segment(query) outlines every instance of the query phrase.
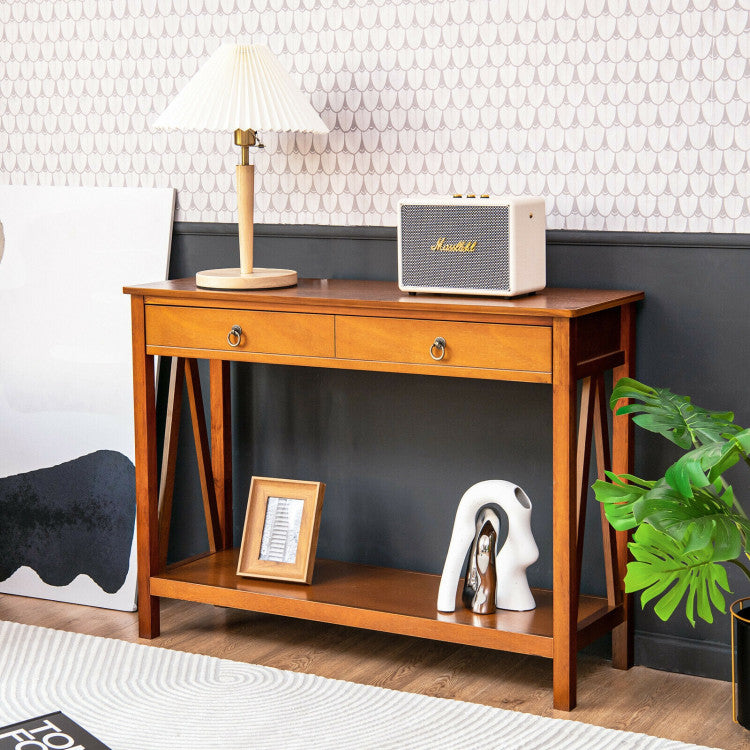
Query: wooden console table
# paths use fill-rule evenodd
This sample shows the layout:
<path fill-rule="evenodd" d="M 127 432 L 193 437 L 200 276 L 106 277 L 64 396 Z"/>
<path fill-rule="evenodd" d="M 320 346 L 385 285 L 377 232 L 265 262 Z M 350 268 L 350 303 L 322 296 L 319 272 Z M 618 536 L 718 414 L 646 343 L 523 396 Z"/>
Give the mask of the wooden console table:
<path fill-rule="evenodd" d="M 580 596 L 579 588 L 590 459 L 594 445 L 600 477 L 612 465 L 617 472 L 632 471 L 632 435 L 627 418 L 615 417 L 612 454 L 609 449 L 604 373 L 611 369 L 615 379 L 634 374 L 634 306 L 644 295 L 635 291 L 552 289 L 517 299 L 405 295 L 391 282 L 304 280 L 294 288 L 259 291 L 219 291 L 200 289 L 189 279 L 126 287 L 131 296 L 135 411 L 139 624 L 142 638 L 159 636 L 159 597 L 187 600 L 553 658 L 553 706 L 569 710 L 576 705 L 576 651 L 608 632 L 613 633 L 613 665 L 626 670 L 633 662 L 632 603 L 621 587 L 627 558 L 627 534 L 613 532 L 602 518 L 607 597 Z M 436 612 L 439 576 L 319 559 L 312 586 L 237 578 L 237 549 L 233 549 L 229 361 L 235 361 L 548 383 L 553 389 L 553 590 L 535 590 L 537 609 L 529 613 L 503 611 L 479 617 L 459 606 L 450 614 Z M 209 553 L 166 567 L 166 553 L 183 373 L 188 385 L 209 537 Z M 174 356 L 161 486 L 157 469 L 154 366 L 154 355 Z M 206 429 L 195 359 L 210 359 L 210 440 Z M 577 408 L 579 379 L 581 383 L 580 416 Z"/>

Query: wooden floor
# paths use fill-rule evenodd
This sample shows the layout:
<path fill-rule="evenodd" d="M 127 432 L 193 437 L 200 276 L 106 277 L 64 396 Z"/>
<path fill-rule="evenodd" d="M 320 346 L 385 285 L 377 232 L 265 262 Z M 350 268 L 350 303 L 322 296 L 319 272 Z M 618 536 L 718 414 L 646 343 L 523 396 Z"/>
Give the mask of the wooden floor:
<path fill-rule="evenodd" d="M 406 691 L 474 702 L 546 716 L 557 717 L 730 750 L 750 748 L 750 733 L 732 722 L 730 683 L 636 667 L 626 672 L 614 670 L 607 661 L 588 656 L 579 657 L 578 708 L 569 713 L 552 710 L 552 661 L 430 641 L 182 602 L 162 601 L 162 637 L 150 642 L 137 638 L 137 615 L 0 594 L 0 619 L 148 644 Z"/>

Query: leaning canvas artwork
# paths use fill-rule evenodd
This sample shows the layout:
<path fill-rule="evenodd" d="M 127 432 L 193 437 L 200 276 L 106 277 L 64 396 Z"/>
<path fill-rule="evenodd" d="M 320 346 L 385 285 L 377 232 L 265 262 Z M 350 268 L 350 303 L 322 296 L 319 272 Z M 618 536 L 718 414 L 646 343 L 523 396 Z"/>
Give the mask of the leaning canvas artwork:
<path fill-rule="evenodd" d="M 174 191 L 169 188 L 102 188 L 0 185 L 0 402 L 0 592 L 133 611 L 136 599 L 135 532 L 135 485 L 130 318 L 129 298 L 121 293 L 124 285 L 166 278 L 174 207 Z"/>

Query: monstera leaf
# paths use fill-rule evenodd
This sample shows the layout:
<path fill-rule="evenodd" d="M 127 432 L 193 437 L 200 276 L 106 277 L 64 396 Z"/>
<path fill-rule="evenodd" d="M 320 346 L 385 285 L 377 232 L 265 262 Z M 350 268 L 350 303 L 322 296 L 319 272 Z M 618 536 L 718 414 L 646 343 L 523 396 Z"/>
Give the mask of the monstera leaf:
<path fill-rule="evenodd" d="M 633 422 L 645 429 L 662 435 L 680 447 L 686 450 L 705 443 L 724 441 L 724 435 L 739 433 L 741 428 L 732 422 L 734 416 L 732 412 L 720 412 L 710 411 L 693 405 L 689 397 L 675 394 L 665 388 L 653 388 L 630 378 L 621 378 L 612 392 L 610 404 L 612 409 L 622 397 L 638 402 L 619 407 L 617 414 L 633 414 Z"/>
<path fill-rule="evenodd" d="M 732 435 L 727 435 L 726 439 L 706 444 L 692 450 L 685 454 L 667 470 L 665 477 L 669 484 L 684 496 L 692 495 L 692 487 L 705 487 L 716 484 L 722 474 L 737 463 L 740 459 L 747 461 L 747 455 L 750 448 L 750 430 L 746 429 Z"/>
<path fill-rule="evenodd" d="M 746 535 L 750 532 L 750 524 L 746 518 L 734 510 L 734 494 L 730 486 L 721 494 L 695 488 L 692 495 L 685 497 L 661 480 L 652 490 L 642 496 L 633 506 L 633 514 L 636 524 L 649 524 L 658 530 L 665 533 L 684 546 L 686 553 L 694 552 L 711 547 L 717 559 L 728 560 L 738 557 L 742 551 Z"/>
<path fill-rule="evenodd" d="M 729 559 L 719 554 L 711 547 L 689 553 L 683 545 L 667 534 L 647 524 L 643 524 L 638 528 L 629 547 L 634 558 L 628 565 L 625 580 L 626 592 L 642 591 L 640 604 L 644 607 L 651 601 L 658 598 L 653 610 L 665 622 L 684 598 L 687 618 L 694 626 L 696 614 L 709 623 L 713 622 L 712 607 L 723 613 L 727 610 L 722 590 L 730 592 L 726 571 L 718 562 Z"/>
<path fill-rule="evenodd" d="M 609 523 L 616 531 L 625 531 L 635 528 L 638 523 L 634 516 L 633 507 L 645 494 L 655 486 L 655 482 L 650 482 L 631 475 L 620 475 L 607 471 L 606 475 L 610 481 L 597 480 L 593 486 L 596 499 L 604 504 L 605 514 Z"/>

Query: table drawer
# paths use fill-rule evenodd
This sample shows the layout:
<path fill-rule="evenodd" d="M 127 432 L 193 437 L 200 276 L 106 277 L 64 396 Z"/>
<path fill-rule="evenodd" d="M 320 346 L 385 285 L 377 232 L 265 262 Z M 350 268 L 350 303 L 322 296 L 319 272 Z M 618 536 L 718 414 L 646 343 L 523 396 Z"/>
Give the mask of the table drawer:
<path fill-rule="evenodd" d="M 174 306 L 146 305 L 146 345 L 180 349 L 193 349 L 319 357 L 333 357 L 335 352 L 334 337 L 334 319 L 333 315 L 272 312 L 207 308 L 194 308 Z M 236 324 L 242 331 L 237 347 L 230 346 L 227 335 Z"/>
<path fill-rule="evenodd" d="M 393 319 L 347 316 L 336 316 L 336 343 L 337 357 L 348 359 L 448 366 L 542 372 L 551 372 L 551 329 L 546 326 L 470 323 L 423 320 Z M 445 354 L 439 362 L 430 357 L 431 347 L 438 337 L 445 339 Z M 438 347 L 432 351 L 437 357 L 441 353 Z"/>

